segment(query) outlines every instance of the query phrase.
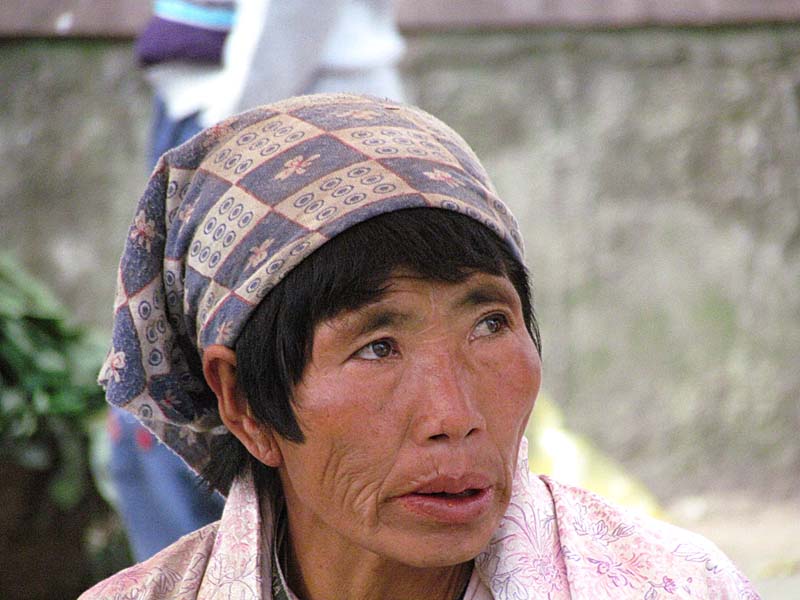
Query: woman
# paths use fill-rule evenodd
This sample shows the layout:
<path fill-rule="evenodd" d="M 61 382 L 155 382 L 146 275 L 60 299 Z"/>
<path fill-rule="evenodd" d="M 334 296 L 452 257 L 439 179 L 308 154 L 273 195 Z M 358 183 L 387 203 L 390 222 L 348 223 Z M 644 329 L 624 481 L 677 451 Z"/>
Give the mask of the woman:
<path fill-rule="evenodd" d="M 516 224 L 466 143 L 446 126 L 416 109 L 361 96 L 329 95 L 296 98 L 245 113 L 208 130 L 162 158 L 139 205 L 120 266 L 113 345 L 101 376 L 109 401 L 132 412 L 228 498 L 222 520 L 185 537 L 151 559 L 98 584 L 82 598 L 471 598 L 755 598 L 751 585 L 712 544 L 685 531 L 622 511 L 590 493 L 528 474 L 523 431 L 540 386 L 540 344 Z"/>

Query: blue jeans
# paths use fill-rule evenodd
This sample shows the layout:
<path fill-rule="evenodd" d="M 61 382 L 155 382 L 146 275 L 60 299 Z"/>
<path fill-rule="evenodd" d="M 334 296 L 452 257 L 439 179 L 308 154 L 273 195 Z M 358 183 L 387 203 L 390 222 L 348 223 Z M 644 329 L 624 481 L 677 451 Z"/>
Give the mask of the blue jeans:
<path fill-rule="evenodd" d="M 188 468 L 184 462 L 143 427 L 134 416 L 120 409 L 112 408 L 109 415 L 109 427 L 112 449 L 109 467 L 109 475 L 117 494 L 117 508 L 121 515 L 133 555 L 137 562 L 147 559 L 182 536 L 220 518 L 225 499 L 215 493 L 211 494 L 201 486 L 200 479 Z"/>
<path fill-rule="evenodd" d="M 153 105 L 153 114 L 147 158 L 149 166 L 154 167 L 159 157 L 168 150 L 188 140 L 203 129 L 198 120 L 196 113 L 176 121 L 168 116 L 164 102 L 158 96 L 154 96 Z"/>

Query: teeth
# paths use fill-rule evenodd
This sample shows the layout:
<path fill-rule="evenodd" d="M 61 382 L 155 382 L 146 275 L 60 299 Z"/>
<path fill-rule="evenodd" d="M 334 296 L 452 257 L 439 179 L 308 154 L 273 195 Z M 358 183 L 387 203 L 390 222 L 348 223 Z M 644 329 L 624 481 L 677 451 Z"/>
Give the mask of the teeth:
<path fill-rule="evenodd" d="M 437 492 L 428 494 L 428 495 L 440 497 L 469 497 L 475 495 L 478 491 L 473 489 L 469 489 L 458 493 Z"/>

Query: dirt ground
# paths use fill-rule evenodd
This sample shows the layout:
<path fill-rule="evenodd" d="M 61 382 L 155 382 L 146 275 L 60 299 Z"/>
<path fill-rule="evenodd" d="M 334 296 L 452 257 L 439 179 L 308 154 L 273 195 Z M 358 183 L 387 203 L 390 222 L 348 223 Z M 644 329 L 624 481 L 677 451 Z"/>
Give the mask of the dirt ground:
<path fill-rule="evenodd" d="M 710 495 L 682 498 L 667 506 L 667 511 L 672 522 L 703 535 L 715 542 L 742 570 L 752 580 L 764 600 L 800 600 L 800 547 L 797 542 L 800 538 L 800 499 L 781 499 L 762 501 L 730 493 L 723 495 Z"/>

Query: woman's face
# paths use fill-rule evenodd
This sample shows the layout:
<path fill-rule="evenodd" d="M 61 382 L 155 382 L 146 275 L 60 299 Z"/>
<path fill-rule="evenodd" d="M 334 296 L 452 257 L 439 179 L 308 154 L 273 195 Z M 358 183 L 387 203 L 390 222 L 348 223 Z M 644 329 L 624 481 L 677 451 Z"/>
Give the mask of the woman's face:
<path fill-rule="evenodd" d="M 296 413 L 306 439 L 301 445 L 278 438 L 282 461 L 279 468 L 289 511 L 290 532 L 297 551 L 312 548 L 354 553 L 367 551 L 417 568 L 450 565 L 472 559 L 485 546 L 508 506 L 520 439 L 540 386 L 540 358 L 524 325 L 519 297 L 508 278 L 477 273 L 460 283 L 440 283 L 401 273 L 389 279 L 387 292 L 374 302 L 324 322 L 315 329 L 312 357 L 295 392 Z"/>

